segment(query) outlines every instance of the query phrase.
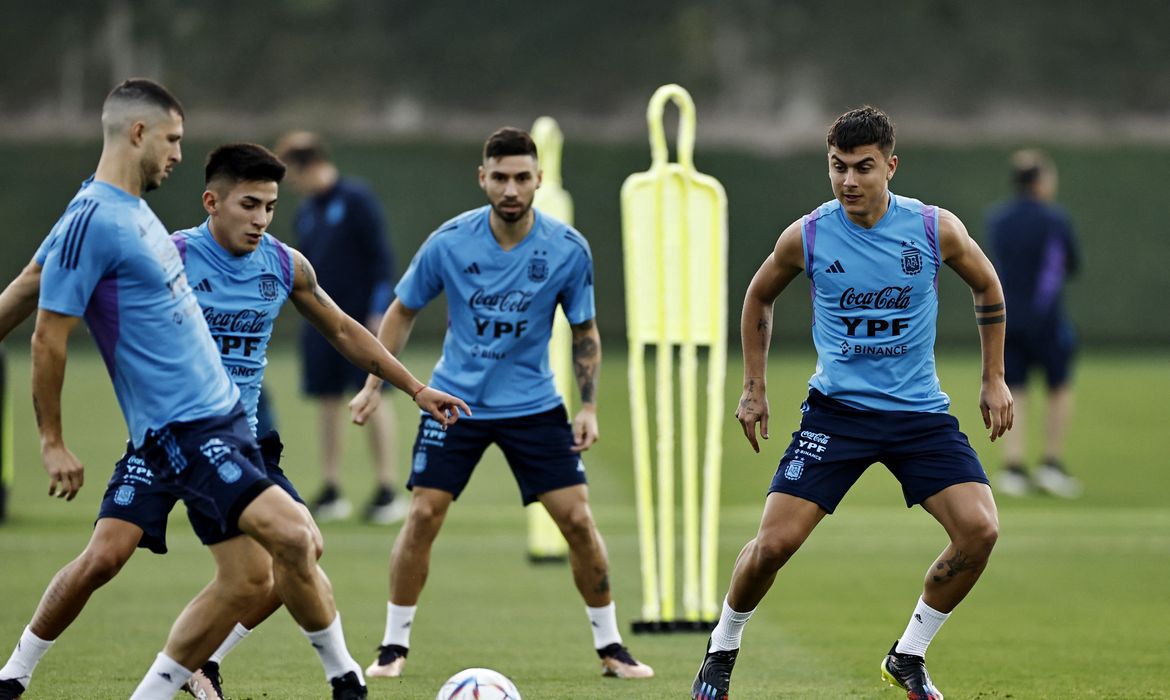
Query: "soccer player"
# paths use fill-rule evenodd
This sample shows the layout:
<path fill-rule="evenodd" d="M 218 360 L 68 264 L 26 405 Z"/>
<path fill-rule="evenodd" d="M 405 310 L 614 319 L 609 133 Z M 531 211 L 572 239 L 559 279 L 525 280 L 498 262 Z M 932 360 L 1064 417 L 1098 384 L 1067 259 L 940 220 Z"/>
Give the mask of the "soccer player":
<path fill-rule="evenodd" d="M 181 158 L 183 111 L 177 100 L 160 84 L 136 78 L 114 87 L 102 107 L 103 150 L 94 176 L 84 184 L 36 254 L 41 270 L 39 309 L 32 345 L 34 405 L 51 494 L 72 499 L 83 484 L 84 468 L 64 443 L 60 404 L 68 336 L 83 314 L 109 371 L 128 426 L 132 448 L 144 455 L 141 476 L 181 497 L 195 515 L 197 534 L 206 539 L 236 528 L 251 538 L 237 537 L 209 546 L 217 565 L 217 578 L 185 608 L 166 643 L 132 698 L 171 698 L 236 623 L 266 598 L 268 577 L 320 656 L 336 698 L 365 698 L 366 691 L 360 668 L 348 653 L 328 583 L 317 566 L 313 524 L 292 498 L 269 479 L 240 403 L 240 391 L 227 375 L 208 326 L 187 282 L 177 249 L 140 195 L 160 186 Z M 50 642 L 27 628 L 6 668 L 18 672 L 1 687 L 12 698 L 23 693 L 26 649 L 39 656 Z M 75 616 L 89 593 L 68 588 L 76 561 L 53 578 L 44 601 L 64 600 L 64 615 Z M 271 566 L 259 577 L 249 557 L 256 542 L 272 556 Z M 119 489 L 114 500 L 133 505 L 137 489 Z"/>
<path fill-rule="evenodd" d="M 540 500 L 567 539 L 574 581 L 587 606 L 595 646 L 605 674 L 625 678 L 650 678 L 653 669 L 635 660 L 622 644 L 610 590 L 608 558 L 588 505 L 585 468 L 580 456 L 598 439 L 596 388 L 601 361 L 600 339 L 594 320 L 592 253 L 583 235 L 531 207 L 541 177 L 536 148 L 527 132 L 506 127 L 492 134 L 485 144 L 478 178 L 490 204 L 461 214 L 439 227 L 423 244 L 397 286 L 397 296 L 382 321 L 378 337 L 395 355 L 405 346 L 418 312 L 441 292 L 446 292 L 449 318 L 442 354 L 431 379 L 436 386 L 463 395 L 475 413 L 443 432 L 429 416 L 421 416 L 408 486 L 412 491 L 411 507 L 392 551 L 386 631 L 378 656 L 366 672 L 372 676 L 399 677 L 409 650 L 409 635 L 429 566 L 431 549 L 453 500 L 462 492 L 485 449 L 494 442 L 504 451 L 526 505 Z M 571 423 L 553 383 L 547 351 L 557 304 L 561 305 L 572 328 L 572 351 L 582 407 Z M 377 404 L 379 380 L 372 377 L 350 404 L 355 422 L 362 423 Z"/>
<path fill-rule="evenodd" d="M 1067 212 L 1053 203 L 1057 193 L 1057 173 L 1053 162 L 1043 153 L 1029 149 L 1012 154 L 1012 179 L 1018 196 L 996 207 L 988 216 L 987 229 L 994 260 L 1003 283 L 1005 296 L 1013 310 L 1013 322 L 1007 326 L 1005 345 L 1005 376 L 1021 417 L 1026 416 L 1029 371 L 1035 368 L 1043 370 L 1047 388 L 1044 452 L 1040 464 L 1031 477 L 1024 467 L 1026 432 L 1023 425 L 1003 437 L 1004 469 L 997 474 L 997 488 L 1010 495 L 1023 496 L 1036 487 L 1053 495 L 1068 498 L 1080 496 L 1081 483 L 1067 472 L 1063 459 L 1064 442 L 1073 402 L 1071 379 L 1076 347 L 1075 333 L 1065 311 L 1062 296 L 1065 279 L 1076 274 L 1079 263 L 1078 247 Z"/>
<path fill-rule="evenodd" d="M 295 131 L 282 136 L 275 150 L 288 166 L 288 181 L 304 197 L 294 216 L 294 228 L 301 251 L 318 272 L 321 284 L 331 290 L 340 309 L 375 328 L 391 300 L 394 260 L 387 242 L 385 219 L 379 202 L 367 186 L 352 178 L 342 177 L 320 138 L 311 132 Z M 340 490 L 344 394 L 361 388 L 367 375 L 350 364 L 306 324 L 300 337 L 303 389 L 317 407 L 321 450 L 323 487 L 310 506 L 320 522 L 349 517 L 353 506 Z M 382 524 L 397 522 L 405 516 L 407 499 L 397 499 L 393 485 L 397 472 L 394 405 L 387 403 L 371 416 L 368 437 L 378 485 L 362 514 L 366 521 Z"/>
<path fill-rule="evenodd" d="M 949 398 L 940 388 L 933 352 L 936 331 L 938 275 L 944 262 L 971 288 L 982 349 L 981 411 L 993 441 L 1012 426 L 1012 403 L 1003 370 L 1004 298 L 993 267 L 953 213 L 888 191 L 897 167 L 894 126 L 883 112 L 868 106 L 840 115 L 827 135 L 829 176 L 834 198 L 786 228 L 748 286 L 740 323 L 745 365 L 743 392 L 736 413 L 748 442 L 759 453 L 758 436 L 768 439 L 770 413 L 765 389 L 774 299 L 803 271 L 811 281 L 814 343 L 819 355 L 802 418 L 772 480 L 757 536 L 745 545 L 737 560 L 721 615 L 692 688 L 692 699 L 725 700 L 743 629 L 779 571 L 870 464 L 881 460 L 900 482 L 907 506 L 922 505 L 946 530 L 951 542 L 928 570 L 922 594 L 904 632 L 881 663 L 881 676 L 916 700 L 942 700 L 927 672 L 924 656 L 933 636 L 981 575 L 998 535 L 996 508 L 984 469 L 954 418 L 948 414 Z"/>
<path fill-rule="evenodd" d="M 414 395 L 419 406 L 441 422 L 448 420 L 446 411 L 466 407 L 460 400 L 421 384 L 360 324 L 340 311 L 316 282 L 312 268 L 301 254 L 265 233 L 275 211 L 278 186 L 286 168 L 268 149 L 252 144 L 231 144 L 212 151 L 206 163 L 203 203 L 210 216 L 201 226 L 174 234 L 172 238 L 184 262 L 189 280 L 198 280 L 193 288 L 228 372 L 240 390 L 248 423 L 257 428 L 257 405 L 273 323 L 285 301 L 291 299 L 300 312 L 348 357 L 364 367 L 380 366 L 394 385 Z M 119 463 L 108 485 L 94 536 L 83 555 L 59 574 L 60 588 L 85 592 L 69 613 L 61 609 L 62 603 L 46 596 L 29 630 L 41 640 L 55 640 L 78 613 L 91 592 L 114 576 L 139 546 L 165 554 L 167 516 L 178 498 L 146 475 L 151 466 L 143 455 L 130 449 Z M 191 678 L 190 689 L 197 697 L 221 698 L 218 664 L 230 649 L 281 605 L 271 587 L 263 604 L 249 611 L 207 663 Z M 17 311 L 35 306 L 40 267 L 34 260 L 0 298 L 0 339 L 18 322 Z M 261 435 L 259 444 L 269 478 L 304 506 L 301 499 L 278 465 L 282 446 L 276 433 Z M 272 569 L 267 553 L 256 544 L 248 557 L 257 573 Z M 39 658 L 35 644 L 20 660 L 28 671 L 21 676 L 25 687 Z M 241 536 L 237 531 L 208 536 L 218 542 Z M 319 556 L 323 543 L 314 525 L 313 538 Z"/>

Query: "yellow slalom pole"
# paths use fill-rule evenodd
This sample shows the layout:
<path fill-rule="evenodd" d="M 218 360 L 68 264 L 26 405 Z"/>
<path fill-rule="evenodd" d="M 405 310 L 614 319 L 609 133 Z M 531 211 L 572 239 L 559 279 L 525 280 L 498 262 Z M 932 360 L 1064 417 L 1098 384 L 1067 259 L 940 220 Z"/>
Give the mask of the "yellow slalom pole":
<path fill-rule="evenodd" d="M 537 191 L 533 205 L 543 213 L 571 225 L 573 218 L 572 199 L 562 186 L 561 165 L 563 135 L 556 121 L 552 117 L 542 116 L 533 123 L 531 135 L 537 147 L 538 157 L 542 172 L 542 185 Z M 527 507 L 528 521 L 528 559 L 535 563 L 567 561 L 568 545 L 559 529 L 541 503 L 534 503 Z M 549 348 L 549 360 L 557 390 L 563 398 L 567 412 L 572 415 L 572 397 L 575 392 L 571 350 L 571 330 L 562 310 L 557 308 Z"/>

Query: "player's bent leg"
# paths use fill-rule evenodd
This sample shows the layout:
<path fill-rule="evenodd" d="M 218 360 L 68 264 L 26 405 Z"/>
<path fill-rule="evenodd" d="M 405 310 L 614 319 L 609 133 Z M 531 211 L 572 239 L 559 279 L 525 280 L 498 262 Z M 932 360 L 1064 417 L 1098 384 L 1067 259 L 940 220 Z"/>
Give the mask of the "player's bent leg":
<path fill-rule="evenodd" d="M 102 518 L 98 522 L 84 551 L 56 574 L 47 587 L 30 622 L 8 661 L 0 670 L 0 698 L 20 696 L 30 685 L 33 672 L 40 659 L 82 611 L 93 592 L 114 578 L 134 552 L 142 536 L 142 529 L 126 521 L 110 518 Z"/>
<path fill-rule="evenodd" d="M 245 507 L 239 518 L 239 528 L 257 541 L 270 554 L 272 562 L 271 571 L 275 587 L 281 599 L 300 626 L 308 630 L 320 630 L 330 625 L 336 615 L 332 594 L 327 583 L 318 574 L 314 536 L 317 527 L 292 498 L 281 489 L 269 487 Z"/>
<path fill-rule="evenodd" d="M 754 610 L 770 588 L 778 571 L 796 552 L 827 513 L 818 504 L 790 494 L 771 492 L 767 498 L 757 535 L 744 546 L 736 560 L 727 598 L 733 610 L 746 611 Z"/>
<path fill-rule="evenodd" d="M 254 607 L 263 603 L 271 592 L 273 584 L 271 566 L 264 550 L 248 536 L 238 536 L 209 547 L 217 566 L 214 579 L 189 603 L 173 625 L 164 653 L 185 668 L 198 669 L 207 661 L 238 620 Z"/>
<path fill-rule="evenodd" d="M 969 592 L 984 570 L 998 538 L 999 527 L 996 505 L 990 488 L 982 483 L 971 482 L 952 485 L 926 499 L 922 505 L 945 529 L 951 541 L 928 571 L 925 580 L 923 599 L 931 608 L 943 613 L 950 613 Z"/>
<path fill-rule="evenodd" d="M 30 623 L 30 629 L 42 639 L 55 640 L 72 622 L 83 609 L 91 594 L 114 578 L 136 550 L 143 533 L 140 527 L 130 522 L 114 518 L 103 518 L 98 520 L 87 546 L 80 555 L 57 573 L 47 588 Z"/>
<path fill-rule="evenodd" d="M 611 595 L 607 552 L 588 505 L 588 489 L 583 483 L 549 491 L 539 495 L 540 500 L 568 543 L 570 564 L 576 586 L 585 602 L 594 638 L 594 646 L 600 659 L 603 675 L 628 679 L 649 678 L 655 674 L 652 668 L 634 658 L 623 644 L 616 620 L 616 609 Z"/>
<path fill-rule="evenodd" d="M 377 651 L 377 658 L 365 669 L 369 677 L 400 677 L 410 648 L 409 637 L 415 611 L 429 572 L 431 549 L 454 497 L 450 492 L 434 488 L 414 486 L 405 522 L 395 541 L 390 560 L 389 583 L 390 593 L 384 637 Z"/>
<path fill-rule="evenodd" d="M 707 642 L 703 661 L 692 684 L 691 696 L 692 700 L 728 700 L 730 687 L 730 679 L 739 651 L 742 630 L 773 583 L 777 573 L 800 547 L 827 513 L 819 504 L 789 494 L 773 492 L 768 495 L 757 535 L 743 547 L 736 561 L 728 594 L 724 602 L 719 622 Z"/>
<path fill-rule="evenodd" d="M 348 652 L 329 582 L 316 562 L 318 551 L 315 541 L 316 526 L 301 507 L 281 488 L 267 488 L 245 507 L 239 518 L 239 528 L 254 538 L 270 554 L 272 580 L 282 602 L 299 625 L 320 658 L 326 676 L 333 688 L 333 698 L 365 698 L 366 690 L 360 667 Z"/>
<path fill-rule="evenodd" d="M 570 562 L 575 584 L 587 605 L 594 607 L 606 606 L 612 601 L 610 589 L 607 552 L 588 505 L 586 485 L 576 485 L 543 493 L 539 498 L 565 538 L 570 550 Z"/>

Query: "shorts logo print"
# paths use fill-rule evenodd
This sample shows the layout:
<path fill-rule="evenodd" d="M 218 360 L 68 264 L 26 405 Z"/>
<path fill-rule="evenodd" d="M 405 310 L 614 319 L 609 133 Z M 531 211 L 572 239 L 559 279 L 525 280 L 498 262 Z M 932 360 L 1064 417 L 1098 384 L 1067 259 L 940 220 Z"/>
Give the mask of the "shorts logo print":
<path fill-rule="evenodd" d="M 784 475 L 786 479 L 793 481 L 799 480 L 802 476 L 805 463 L 803 460 L 793 459 L 788 465 L 785 470 Z"/>
<path fill-rule="evenodd" d="M 239 480 L 243 473 L 242 468 L 233 461 L 228 460 L 219 465 L 218 470 L 218 474 L 221 480 L 229 484 L 233 483 Z"/>
<path fill-rule="evenodd" d="M 419 450 L 421 451 L 416 452 L 413 459 L 412 467 L 413 473 L 421 473 L 426 470 L 427 462 L 427 455 L 425 451 Z"/>
<path fill-rule="evenodd" d="M 231 452 L 231 447 L 218 438 L 211 438 L 200 446 L 201 453 L 214 465 L 218 463 Z"/>
<path fill-rule="evenodd" d="M 114 502 L 120 506 L 128 506 L 133 502 L 136 492 L 135 487 L 128 485 L 120 485 L 116 491 L 114 497 Z"/>

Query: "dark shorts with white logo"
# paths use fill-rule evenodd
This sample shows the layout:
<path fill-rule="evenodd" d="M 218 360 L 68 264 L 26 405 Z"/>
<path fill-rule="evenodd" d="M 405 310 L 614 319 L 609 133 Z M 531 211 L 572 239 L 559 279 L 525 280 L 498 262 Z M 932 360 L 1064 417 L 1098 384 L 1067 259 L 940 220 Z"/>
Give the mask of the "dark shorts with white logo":
<path fill-rule="evenodd" d="M 456 499 L 461 494 L 487 447 L 495 442 L 502 450 L 515 478 L 525 505 L 535 502 L 539 495 L 557 489 L 586 483 L 586 475 L 580 455 L 572 451 L 573 441 L 572 429 L 564 407 L 558 406 L 548 411 L 526 416 L 496 419 L 462 419 L 444 431 L 438 422 L 426 415 L 422 416 L 413 450 L 412 471 L 406 487 L 412 489 L 416 486 L 439 489 L 451 493 Z"/>
<path fill-rule="evenodd" d="M 181 453 L 189 463 L 180 474 L 187 473 L 188 478 L 178 479 L 171 472 L 166 450 L 151 441 L 137 449 L 128 443 L 127 451 L 117 463 L 102 500 L 98 518 L 114 518 L 130 522 L 144 530 L 139 546 L 160 554 L 167 552 L 166 535 L 168 516 L 179 499 L 187 502 L 188 518 L 196 534 L 205 545 L 216 544 L 239 535 L 238 518 L 243 509 L 268 486 L 276 484 L 299 502 L 303 501 L 279 465 L 283 445 L 275 432 L 271 432 L 251 447 L 239 441 L 239 432 L 235 429 L 225 432 L 209 431 L 193 447 L 199 461 L 195 465 L 189 451 Z M 256 449 L 267 474 L 258 477 L 252 466 Z M 196 489 L 201 484 L 215 491 L 217 496 L 210 498 Z M 207 446 L 210 457 L 205 459 L 200 446 Z M 182 425 L 190 426 L 204 421 L 167 426 L 172 429 Z M 236 467 L 240 474 L 230 485 L 225 481 L 236 475 Z M 219 439 L 223 445 L 207 443 L 211 438 Z M 251 435 L 245 421 L 243 425 L 249 439 Z M 192 468 L 205 472 L 202 476 L 196 475 Z M 188 437 L 198 434 L 183 430 Z"/>
<path fill-rule="evenodd" d="M 800 427 L 780 462 L 769 491 L 793 495 L 817 504 L 831 514 L 843 497 L 869 466 L 877 462 L 883 463 L 901 484 L 907 506 L 911 507 L 952 485 L 970 482 L 989 484 L 988 478 L 965 434 L 960 431 L 957 419 L 946 413 L 858 410 L 813 390 L 802 407 L 803 416 Z"/>

